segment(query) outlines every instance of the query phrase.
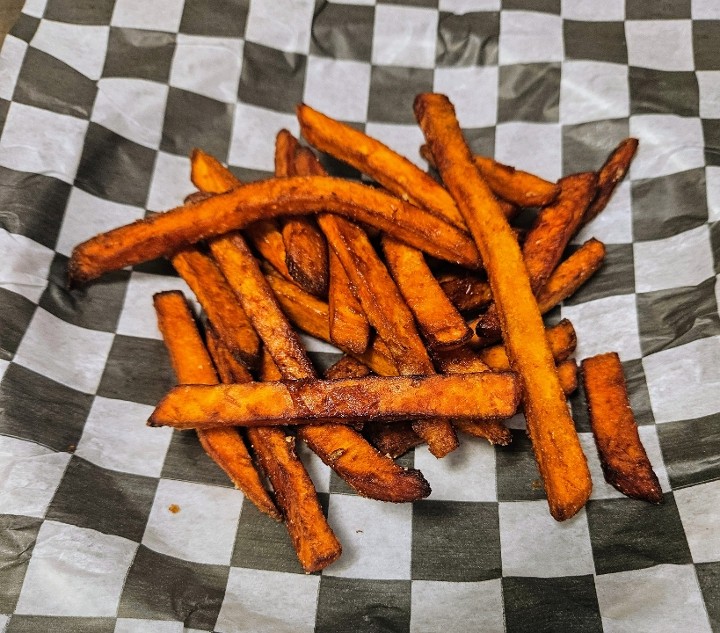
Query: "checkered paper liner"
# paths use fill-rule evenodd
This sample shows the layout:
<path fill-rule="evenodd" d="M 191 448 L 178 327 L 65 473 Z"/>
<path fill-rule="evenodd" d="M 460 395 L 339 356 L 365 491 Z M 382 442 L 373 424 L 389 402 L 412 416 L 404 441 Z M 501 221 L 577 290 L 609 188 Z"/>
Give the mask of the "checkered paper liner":
<path fill-rule="evenodd" d="M 720 7 L 715 0 L 605 0 L 342 0 L 112 1 L 28 0 L 0 56 L 0 631 L 230 632 L 455 631 L 720 631 L 720 316 Z M 572 398 L 573 413 L 594 475 L 594 494 L 584 510 L 564 524 L 550 519 L 521 419 L 515 418 L 513 445 L 497 449 L 465 437 L 459 450 L 439 462 L 422 447 L 401 461 L 421 469 L 433 487 L 431 498 L 414 504 L 387 505 L 359 497 L 307 451 L 303 452 L 332 526 L 345 547 L 342 559 L 319 574 L 302 574 L 284 529 L 259 514 L 202 452 L 194 435 L 143 426 L 151 408 L 174 381 L 152 312 L 151 295 L 161 290 L 186 287 L 164 263 L 154 262 L 114 273 L 72 294 L 64 288 L 65 266 L 72 247 L 91 235 L 176 205 L 190 192 L 188 152 L 202 146 L 247 180 L 271 173 L 274 135 L 282 126 L 298 133 L 293 106 L 301 101 L 369 132 L 417 162 L 422 135 L 413 120 L 411 105 L 415 93 L 434 90 L 451 95 L 472 149 L 549 178 L 598 167 L 614 144 L 630 134 L 642 140 L 636 161 L 605 212 L 577 236 L 576 245 L 593 235 L 608 245 L 604 270 L 549 318 L 569 317 L 578 332 L 577 358 L 615 349 L 621 354 L 644 443 L 667 496 L 660 508 L 626 499 L 603 482 L 581 393 Z M 314 360 L 325 366 L 338 356 L 330 346 L 305 338 Z"/>

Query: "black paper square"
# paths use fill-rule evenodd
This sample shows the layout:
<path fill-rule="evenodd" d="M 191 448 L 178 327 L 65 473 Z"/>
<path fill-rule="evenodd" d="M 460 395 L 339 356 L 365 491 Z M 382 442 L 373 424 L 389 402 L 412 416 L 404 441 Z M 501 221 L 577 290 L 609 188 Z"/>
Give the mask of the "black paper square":
<path fill-rule="evenodd" d="M 44 13 L 44 18 L 47 19 L 78 24 L 93 25 L 99 25 L 104 26 L 109 25 L 114 7 L 114 0 L 48 0 Z"/>
<path fill-rule="evenodd" d="M 506 633 L 554 633 L 560 631 L 564 633 L 601 633 L 603 629 L 593 576 L 588 575 L 554 578 L 504 577 L 502 583 L 506 628 Z"/>
<path fill-rule="evenodd" d="M 229 37 L 240 38 L 244 37 L 249 6 L 249 0 L 205 0 L 201 2 L 185 2 L 180 28 L 180 33 L 195 35 L 205 35 L 217 37 Z"/>
<path fill-rule="evenodd" d="M 422 92 L 431 92 L 433 88 L 433 73 L 432 69 L 426 69 L 392 66 L 373 66 L 371 71 L 370 90 L 368 108 L 368 120 L 377 122 L 414 124 L 413 103 L 416 95 Z"/>
<path fill-rule="evenodd" d="M 436 65 L 440 67 L 456 67 L 497 65 L 498 59 L 499 19 L 499 12 L 473 12 L 460 15 L 452 13 L 441 12 L 439 16 L 438 31 L 438 38 L 436 52 Z"/>
<path fill-rule="evenodd" d="M 632 115 L 645 114 L 675 114 L 679 116 L 699 117 L 699 89 L 695 72 L 667 71 L 630 66 L 629 73 L 630 110 Z"/>
<path fill-rule="evenodd" d="M 58 113 L 85 119 L 90 117 L 96 94 L 96 82 L 51 55 L 32 47 L 28 47 L 18 78 L 13 96 L 13 101 Z"/>
<path fill-rule="evenodd" d="M 695 568 L 700 588 L 702 592 L 710 623 L 713 632 L 716 633 L 720 631 L 720 562 L 713 562 L 709 563 L 696 564 Z"/>
<path fill-rule="evenodd" d="M 463 129 L 463 135 L 468 145 L 473 153 L 491 157 L 495 155 L 495 127 L 489 127 L 487 128 L 474 128 L 470 129 L 466 128 Z"/>
<path fill-rule="evenodd" d="M 480 581 L 500 577 L 502 567 L 500 549 L 498 503 L 439 501 L 428 500 L 413 505 L 412 576 L 414 580 L 465 581 Z"/>
<path fill-rule="evenodd" d="M 402 6 L 409 6 L 423 8 L 438 8 L 438 0 L 377 0 L 377 4 L 392 4 Z"/>
<path fill-rule="evenodd" d="M 498 501 L 508 501 L 537 500 L 546 498 L 545 492 L 534 456 L 531 441 L 524 430 L 511 429 L 512 441 L 508 446 L 496 447 L 496 469 Z"/>
<path fill-rule="evenodd" d="M 659 506 L 636 500 L 626 498 L 588 501 L 586 509 L 596 573 L 601 574 L 641 569 L 660 564 L 686 564 L 692 561 L 681 520 L 672 493 L 665 493 L 665 502 Z"/>
<path fill-rule="evenodd" d="M 628 60 L 624 25 L 622 21 L 605 22 L 599 21 L 584 21 L 564 20 L 564 34 L 565 54 L 568 59 L 586 60 L 626 64 Z"/>
<path fill-rule="evenodd" d="M 0 569 L 0 613 L 13 613 L 15 609 L 39 530 L 43 520 L 41 519 L 15 515 L 0 515 Z"/>
<path fill-rule="evenodd" d="M 576 305 L 597 299 L 626 294 L 632 294 L 635 288 L 633 244 L 606 244 L 606 258 L 600 269 L 577 291 L 570 297 L 564 300 L 564 305 Z"/>
<path fill-rule="evenodd" d="M 517 121 L 546 122 L 557 122 L 559 118 L 559 101 L 561 72 L 559 63 L 536 63 L 501 66 L 499 70 L 498 122 Z"/>
<path fill-rule="evenodd" d="M 0 226 L 10 232 L 23 235 L 51 249 L 55 247 L 62 222 L 64 212 L 72 185 L 48 176 L 16 171 L 0 166 Z"/>
<path fill-rule="evenodd" d="M 691 0 L 657 0 L 651 3 L 644 2 L 643 0 L 626 0 L 626 19 L 648 20 L 655 19 L 689 19 L 691 16 Z"/>
<path fill-rule="evenodd" d="M 195 431 L 181 431 L 175 430 L 172 435 L 163 466 L 161 476 L 166 479 L 173 479 L 217 486 L 232 487 L 232 484 L 224 472 L 207 454 L 200 443 Z"/>
<path fill-rule="evenodd" d="M 116 335 L 113 342 L 97 394 L 105 397 L 130 401 L 154 406 L 175 383 L 167 351 L 162 341 L 121 335 Z"/>
<path fill-rule="evenodd" d="M 85 143 L 75 182 L 77 186 L 89 193 L 102 198 L 139 207 L 144 207 L 151 181 L 156 151 L 133 142 L 91 121 L 85 139 Z"/>
<path fill-rule="evenodd" d="M 195 563 L 160 554 L 140 545 L 128 574 L 119 604 L 118 617 L 180 621 L 188 628 L 210 630 L 214 628 L 223 601 L 229 570 L 226 566 Z"/>
<path fill-rule="evenodd" d="M 587 171 L 596 171 L 601 168 L 608 156 L 622 140 L 629 136 L 629 121 L 625 118 L 609 119 L 573 125 L 566 125 L 562 127 L 562 141 L 563 175 Z"/>
<path fill-rule="evenodd" d="M 152 30 L 111 27 L 109 35 L 108 45 L 103 73 L 103 77 L 126 77 L 144 79 L 164 83 L 168 82 L 175 45 L 175 35 L 170 33 Z"/>
<path fill-rule="evenodd" d="M 374 580 L 347 578 L 322 575 L 320 582 L 315 627 L 315 633 L 378 633 L 382 631 L 405 632 L 409 631 L 411 602 L 411 582 L 402 580 Z"/>
<path fill-rule="evenodd" d="M 716 279 L 712 277 L 696 286 L 670 289 L 638 294 L 636 298 L 641 349 L 644 356 L 666 349 L 689 343 L 695 340 L 720 334 L 720 319 L 715 294 Z"/>
<path fill-rule="evenodd" d="M 32 40 L 36 32 L 40 22 L 41 21 L 37 18 L 24 13 L 20 13 L 11 31 L 12 35 L 28 43 Z"/>
<path fill-rule="evenodd" d="M 221 161 L 226 161 L 231 136 L 233 111 L 232 106 L 198 94 L 170 86 L 167 101 L 161 145 L 161 150 L 187 157 L 194 148 L 200 147 Z"/>
<path fill-rule="evenodd" d="M 716 413 L 702 418 L 670 422 L 657 425 L 657 431 L 664 461 L 671 485 L 674 489 L 708 482 L 720 479 L 720 414 Z"/>
<path fill-rule="evenodd" d="M 712 222 L 709 226 L 710 239 L 711 243 L 711 248 L 714 260 L 714 270 L 716 274 L 720 274 L 720 222 Z"/>
<path fill-rule="evenodd" d="M 65 386 L 14 363 L 9 365 L 0 384 L 0 432 L 10 436 L 32 441 L 57 451 L 74 450 L 82 434 L 83 427 L 91 406 L 93 397 Z"/>
<path fill-rule="evenodd" d="M 720 70 L 720 57 L 717 53 L 717 46 L 720 36 L 720 20 L 694 20 L 692 23 L 692 32 L 695 67 L 696 70 Z"/>
<path fill-rule="evenodd" d="M 243 62 L 238 91 L 239 98 L 242 102 L 281 112 L 294 113 L 296 105 L 302 101 L 307 60 L 305 55 L 281 51 L 251 42 L 246 42 L 244 46 Z"/>
<path fill-rule="evenodd" d="M 513 10 L 533 11 L 560 14 L 561 8 L 561 0 L 503 0 L 502 7 L 504 10 L 515 9 Z"/>
<path fill-rule="evenodd" d="M 138 542 L 142 539 L 150 512 L 158 483 L 158 479 L 105 469 L 73 455 L 47 512 L 48 519 L 126 538 Z"/>
<path fill-rule="evenodd" d="M 371 61 L 375 7 L 346 4 L 338 4 L 316 0 L 315 11 L 313 18 L 311 35 L 310 50 L 311 54 L 333 58 L 366 62 Z"/>
<path fill-rule="evenodd" d="M 21 615 L 13 614 L 5 633 L 36 633 L 40 631 L 51 631 L 55 633 L 114 633 L 117 622 L 115 617 L 69 617 Z"/>
<path fill-rule="evenodd" d="M 720 119 L 702 119 L 703 134 L 705 143 L 705 160 L 707 164 L 716 166 L 720 165 Z"/>
<path fill-rule="evenodd" d="M 0 360 L 11 360 L 15 353 L 35 311 L 35 304 L 23 296 L 10 291 L 4 288 L 0 288 Z"/>

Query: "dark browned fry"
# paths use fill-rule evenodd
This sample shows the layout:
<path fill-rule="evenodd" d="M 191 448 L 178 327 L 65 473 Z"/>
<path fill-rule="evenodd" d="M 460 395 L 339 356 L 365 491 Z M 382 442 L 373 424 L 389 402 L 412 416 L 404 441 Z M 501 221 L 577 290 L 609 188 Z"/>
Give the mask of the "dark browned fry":
<path fill-rule="evenodd" d="M 522 207 L 546 206 L 552 203 L 559 194 L 560 188 L 557 183 L 547 181 L 533 174 L 503 164 L 487 157 L 476 155 L 474 159 L 474 164 L 492 191 L 501 198 Z"/>
<path fill-rule="evenodd" d="M 627 496 L 655 503 L 663 502 L 663 495 L 659 482 L 640 439 L 637 427 L 629 401 L 622 365 L 617 353 L 607 353 L 582 360 L 583 380 L 593 434 L 606 481 Z"/>
<path fill-rule="evenodd" d="M 286 129 L 281 129 L 276 136 L 274 160 L 275 177 L 288 177 L 296 175 L 294 169 L 295 155 L 297 150 L 300 146 L 298 140 Z"/>
<path fill-rule="evenodd" d="M 260 354 L 260 342 L 247 316 L 236 299 L 232 290 L 213 260 L 192 246 L 175 254 L 171 259 L 172 264 L 194 293 L 216 332 L 234 354 L 235 354 L 251 367 L 257 364 Z"/>
<path fill-rule="evenodd" d="M 438 278 L 442 290 L 459 311 L 465 313 L 478 312 L 487 308 L 492 302 L 492 295 L 489 284 L 485 277 L 471 271 L 464 271 L 460 273 L 444 274 Z"/>
<path fill-rule="evenodd" d="M 218 380 L 213 364 L 203 343 L 185 299 L 180 291 L 158 293 L 154 297 L 154 303 L 158 318 L 158 324 L 170 356 L 173 368 L 179 383 L 216 384 Z M 259 510 L 277 520 L 281 518 L 277 508 L 262 484 L 259 474 L 255 468 L 243 439 L 237 430 L 232 428 L 198 431 L 199 440 L 207 453 L 226 473 L 236 487 L 240 489 Z"/>
<path fill-rule="evenodd" d="M 328 253 L 329 265 L 329 287 L 328 298 L 330 338 L 333 343 L 343 349 L 348 349 L 354 353 L 361 354 L 367 349 L 370 337 L 370 326 L 343 267 L 334 252 L 331 248 Z"/>
<path fill-rule="evenodd" d="M 512 442 L 512 433 L 506 426 L 499 421 L 495 420 L 480 421 L 464 420 L 455 420 L 453 423 L 456 429 L 462 432 L 472 436 L 487 440 L 492 445 L 506 446 Z"/>
<path fill-rule="evenodd" d="M 425 443 L 425 440 L 413 430 L 411 421 L 402 421 L 393 423 L 377 422 L 370 422 L 365 424 L 363 428 L 363 434 L 373 446 L 377 448 L 381 453 L 394 459 L 403 455 L 413 448 Z"/>
<path fill-rule="evenodd" d="M 522 381 L 527 425 L 553 517 L 560 521 L 572 516 L 586 503 L 591 491 L 590 474 L 557 374 L 553 357 L 545 336 L 543 323 L 530 283 L 519 246 L 491 191 L 480 176 L 464 140 L 451 103 L 443 94 L 420 94 L 415 101 L 415 113 L 432 151 L 441 177 L 454 197 L 481 252 L 499 314 L 503 337 L 513 369 L 517 371 Z"/>
<path fill-rule="evenodd" d="M 359 378 L 372 374 L 372 370 L 364 364 L 350 356 L 345 355 L 325 371 L 324 375 L 326 379 Z"/>

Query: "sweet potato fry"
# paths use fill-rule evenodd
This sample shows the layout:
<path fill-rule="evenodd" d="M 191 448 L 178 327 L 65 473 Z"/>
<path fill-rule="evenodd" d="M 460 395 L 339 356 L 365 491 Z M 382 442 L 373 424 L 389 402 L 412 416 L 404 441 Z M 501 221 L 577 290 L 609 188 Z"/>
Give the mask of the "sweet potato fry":
<path fill-rule="evenodd" d="M 518 372 L 523 386 L 527 426 L 544 483 L 552 516 L 558 520 L 564 520 L 574 515 L 587 502 L 591 489 L 590 473 L 555 369 L 554 360 L 545 336 L 542 321 L 518 244 L 492 193 L 475 168 L 470 152 L 464 140 L 451 103 L 443 94 L 420 94 L 415 101 L 415 113 L 433 153 L 440 175 L 454 197 L 481 252 L 499 314 L 503 336 L 513 369 Z"/>
<path fill-rule="evenodd" d="M 448 298 L 459 311 L 463 313 L 477 312 L 486 309 L 492 302 L 492 295 L 489 284 L 486 279 L 475 272 L 465 271 L 461 273 L 445 274 L 437 278 L 441 288 Z"/>
<path fill-rule="evenodd" d="M 656 503 L 663 502 L 663 494 L 657 477 L 648 458 L 639 436 L 637 426 L 631 409 L 621 362 L 616 353 L 607 353 L 582 360 L 582 372 L 591 425 L 606 481 L 622 493 L 630 497 Z"/>
<path fill-rule="evenodd" d="M 192 246 L 175 254 L 171 259 L 173 266 L 195 294 L 214 329 L 230 350 L 251 367 L 257 364 L 260 354 L 260 342 L 246 314 L 236 299 L 232 290 L 213 260 Z"/>
<path fill-rule="evenodd" d="M 472 334 L 465 321 L 443 292 L 428 266 L 421 252 L 385 235 L 382 239 L 382 246 L 387 265 L 403 297 L 414 316 L 425 341 L 431 349 L 437 349 L 458 347 L 471 338 Z"/>
<path fill-rule="evenodd" d="M 542 207 L 553 203 L 560 191 L 558 184 L 550 182 L 530 173 L 503 164 L 487 157 L 476 155 L 472 158 L 476 167 L 492 191 L 502 199 L 522 207 Z"/>
<path fill-rule="evenodd" d="M 185 299 L 180 291 L 158 293 L 154 297 L 154 303 L 158 318 L 158 324 L 166 344 L 177 379 L 181 383 L 216 384 L 218 380 L 213 364 L 203 343 Z M 276 520 L 280 520 L 280 514 L 261 481 L 259 474 L 253 464 L 244 440 L 235 428 L 199 430 L 198 435 L 201 444 L 209 456 L 224 470 L 231 480 L 259 510 Z"/>
<path fill-rule="evenodd" d="M 606 206 L 616 187 L 623 179 L 637 150 L 638 140 L 634 138 L 626 138 L 612 152 L 598 173 L 598 188 L 595 197 L 585 213 L 583 223 L 590 223 Z"/>
<path fill-rule="evenodd" d="M 331 248 L 328 254 L 329 264 L 329 287 L 328 298 L 330 339 L 337 346 L 359 354 L 364 352 L 369 344 L 370 332 L 370 327 L 365 315 L 342 265 Z"/>
<path fill-rule="evenodd" d="M 425 443 L 425 440 L 413 430 L 411 421 L 401 421 L 392 423 L 378 422 L 369 422 L 364 425 L 363 433 L 370 443 L 382 453 L 394 459 L 403 455 L 413 448 Z"/>
<path fill-rule="evenodd" d="M 325 371 L 324 375 L 326 379 L 330 380 L 346 378 L 359 378 L 372 374 L 372 370 L 364 364 L 350 356 L 345 355 Z"/>
<path fill-rule="evenodd" d="M 576 390 L 578 386 L 578 367 L 576 362 L 573 358 L 569 358 L 559 363 L 557 366 L 558 377 L 562 388 L 566 396 L 568 396 Z"/>
<path fill-rule="evenodd" d="M 486 371 L 491 371 L 491 369 L 476 351 L 466 345 L 452 350 L 435 352 L 434 351 L 433 358 L 441 373 L 455 374 L 474 373 L 480 373 Z M 504 369 L 509 369 L 509 366 Z"/>
<path fill-rule="evenodd" d="M 106 272 L 171 254 L 192 243 L 244 228 L 257 221 L 282 216 L 305 215 L 322 209 L 368 223 L 438 258 L 473 267 L 479 265 L 479 256 L 476 248 L 467 234 L 430 213 L 368 186 L 330 177 L 293 177 L 254 182 L 196 203 L 171 210 L 101 234 L 75 247 L 71 256 L 68 268 L 70 285 L 90 281 Z"/>
<path fill-rule="evenodd" d="M 488 440 L 491 445 L 508 446 L 512 441 L 512 435 L 510 430 L 498 420 L 485 420 L 481 421 L 465 420 L 456 420 L 452 423 L 457 430 L 472 436 Z"/>

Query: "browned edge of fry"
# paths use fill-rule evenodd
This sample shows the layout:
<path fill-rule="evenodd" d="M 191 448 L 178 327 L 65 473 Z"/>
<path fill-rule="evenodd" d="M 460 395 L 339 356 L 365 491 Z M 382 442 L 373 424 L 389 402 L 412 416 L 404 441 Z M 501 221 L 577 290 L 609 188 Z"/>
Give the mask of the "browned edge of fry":
<path fill-rule="evenodd" d="M 564 393 L 567 397 L 577 390 L 578 384 L 578 365 L 574 358 L 568 358 L 559 363 L 557 367 L 558 376 Z"/>
<path fill-rule="evenodd" d="M 512 443 L 512 435 L 511 430 L 497 420 L 478 421 L 466 420 L 454 420 L 453 424 L 456 429 L 464 433 L 482 439 L 486 439 L 491 445 L 506 446 Z"/>
<path fill-rule="evenodd" d="M 589 223 L 605 208 L 616 187 L 624 178 L 637 150 L 639 142 L 637 138 L 626 138 L 613 150 L 601 168 L 598 173 L 598 188 L 596 196 L 586 211 L 583 219 L 584 223 Z"/>
<path fill-rule="evenodd" d="M 542 207 L 553 203 L 559 194 L 560 188 L 557 183 L 552 183 L 533 174 L 503 164 L 493 159 L 478 155 L 474 155 L 474 164 L 493 192 L 502 199 L 522 207 Z"/>
<path fill-rule="evenodd" d="M 486 279 L 471 271 L 464 271 L 460 273 L 445 274 L 437 278 L 443 291 L 456 308 L 462 313 L 476 313 L 487 308 L 492 302 L 492 295 L 489 284 Z"/>
<path fill-rule="evenodd" d="M 364 424 L 363 433 L 370 443 L 375 447 L 383 454 L 395 459 L 407 453 L 409 450 L 425 443 L 425 440 L 413 430 L 411 421 L 402 421 L 390 424 L 382 422 L 371 422 Z"/>
<path fill-rule="evenodd" d="M 372 374 L 372 370 L 366 365 L 360 361 L 348 355 L 344 355 L 324 372 L 325 379 L 338 379 L 354 377 L 359 378 Z"/>

